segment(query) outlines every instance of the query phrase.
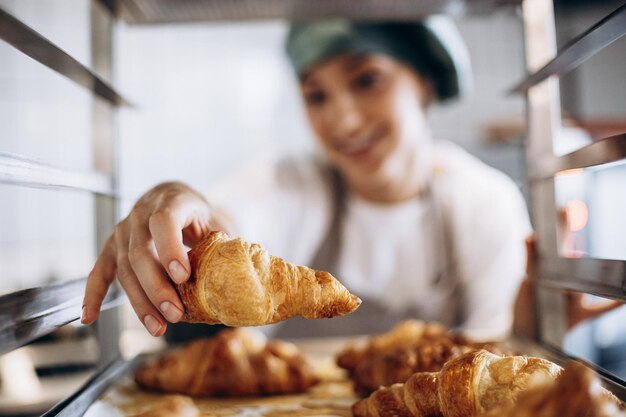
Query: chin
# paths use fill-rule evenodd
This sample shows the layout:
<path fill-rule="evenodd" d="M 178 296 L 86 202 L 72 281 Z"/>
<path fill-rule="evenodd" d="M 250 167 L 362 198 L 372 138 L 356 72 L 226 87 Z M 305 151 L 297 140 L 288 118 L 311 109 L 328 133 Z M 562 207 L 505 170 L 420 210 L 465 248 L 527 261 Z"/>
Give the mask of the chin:
<path fill-rule="evenodd" d="M 341 170 L 354 176 L 361 178 L 367 178 L 367 180 L 375 183 L 384 182 L 386 183 L 391 171 L 389 165 L 391 162 L 389 158 L 375 157 L 373 154 L 372 157 L 365 160 L 358 161 L 352 161 L 342 164 Z"/>

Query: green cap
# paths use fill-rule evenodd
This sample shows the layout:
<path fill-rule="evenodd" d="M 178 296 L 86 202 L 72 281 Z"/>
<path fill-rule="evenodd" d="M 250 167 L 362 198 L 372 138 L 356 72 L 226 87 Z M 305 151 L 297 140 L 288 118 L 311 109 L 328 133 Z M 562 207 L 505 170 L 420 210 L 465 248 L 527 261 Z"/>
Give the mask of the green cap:
<path fill-rule="evenodd" d="M 382 53 L 395 58 L 413 67 L 419 74 L 433 82 L 438 101 L 444 101 L 462 96 L 471 91 L 472 75 L 469 54 L 461 36 L 451 19 L 444 16 L 432 16 L 417 22 L 354 22 L 343 20 L 326 20 L 292 24 L 286 43 L 287 54 L 297 74 L 301 75 L 317 64 L 331 58 L 348 53 Z"/>

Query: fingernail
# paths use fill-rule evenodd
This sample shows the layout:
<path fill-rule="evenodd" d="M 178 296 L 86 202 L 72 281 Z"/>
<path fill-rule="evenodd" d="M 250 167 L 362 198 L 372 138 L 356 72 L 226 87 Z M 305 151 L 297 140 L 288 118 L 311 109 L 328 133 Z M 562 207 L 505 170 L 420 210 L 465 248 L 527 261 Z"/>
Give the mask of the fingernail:
<path fill-rule="evenodd" d="M 172 260 L 169 265 L 169 271 L 170 275 L 175 282 L 179 284 L 183 282 L 187 279 L 188 274 L 184 267 L 176 260 Z"/>
<path fill-rule="evenodd" d="M 163 314 L 168 321 L 174 323 L 179 321 L 183 313 L 177 306 L 168 301 L 165 301 L 160 304 L 160 309 Z"/>
<path fill-rule="evenodd" d="M 161 325 L 157 319 L 150 315 L 146 315 L 144 318 L 144 324 L 148 331 L 154 336 L 156 336 L 161 328 Z"/>
<path fill-rule="evenodd" d="M 81 319 L 81 323 L 85 324 L 86 322 L 87 317 L 86 316 L 86 306 L 83 306 L 82 309 Z"/>

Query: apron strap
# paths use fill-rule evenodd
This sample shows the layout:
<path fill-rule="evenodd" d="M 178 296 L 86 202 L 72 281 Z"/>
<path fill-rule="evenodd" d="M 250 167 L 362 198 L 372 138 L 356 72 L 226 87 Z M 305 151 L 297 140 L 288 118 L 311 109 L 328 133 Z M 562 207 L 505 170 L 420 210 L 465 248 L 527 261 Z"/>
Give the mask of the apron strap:
<path fill-rule="evenodd" d="M 338 270 L 342 237 L 342 226 L 346 208 L 346 196 L 347 188 L 345 182 L 337 168 L 326 165 L 320 167 L 328 172 L 326 173 L 332 188 L 332 193 L 331 208 L 332 212 L 330 221 L 325 235 L 321 241 L 321 243 L 311 262 L 311 267 L 318 270 L 327 271 L 334 275 L 338 275 Z"/>

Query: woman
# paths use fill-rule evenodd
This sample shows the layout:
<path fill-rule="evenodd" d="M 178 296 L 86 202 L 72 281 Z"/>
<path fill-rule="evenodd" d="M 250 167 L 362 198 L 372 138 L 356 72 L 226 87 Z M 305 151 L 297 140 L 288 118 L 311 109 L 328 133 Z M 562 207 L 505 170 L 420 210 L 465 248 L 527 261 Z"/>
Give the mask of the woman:
<path fill-rule="evenodd" d="M 100 304 L 116 273 L 141 321 L 153 336 L 163 335 L 167 322 L 178 322 L 184 309 L 171 283 L 187 280 L 190 268 L 184 244 L 191 246 L 211 229 L 223 229 L 266 246 L 273 253 L 294 262 L 333 272 L 351 291 L 365 300 L 358 312 L 344 318 L 302 324 L 290 320 L 281 326 L 282 334 L 345 334 L 387 330 L 398 319 L 414 317 L 438 321 L 476 333 L 500 336 L 510 328 L 513 299 L 524 272 L 525 255 L 524 238 L 531 232 L 523 199 L 511 180 L 449 143 L 433 141 L 427 117 L 431 105 L 462 95 L 467 84 L 460 39 L 450 22 L 439 18 L 417 23 L 354 23 L 334 21 L 308 23 L 292 27 L 287 42 L 287 52 L 298 76 L 307 114 L 324 155 L 323 161 L 305 157 L 280 161 L 266 176 L 254 171 L 255 183 L 242 193 L 230 188 L 220 205 L 211 204 L 199 193 L 180 183 L 161 184 L 144 195 L 108 240 L 89 278 L 83 310 L 83 324 L 96 320 Z"/>

